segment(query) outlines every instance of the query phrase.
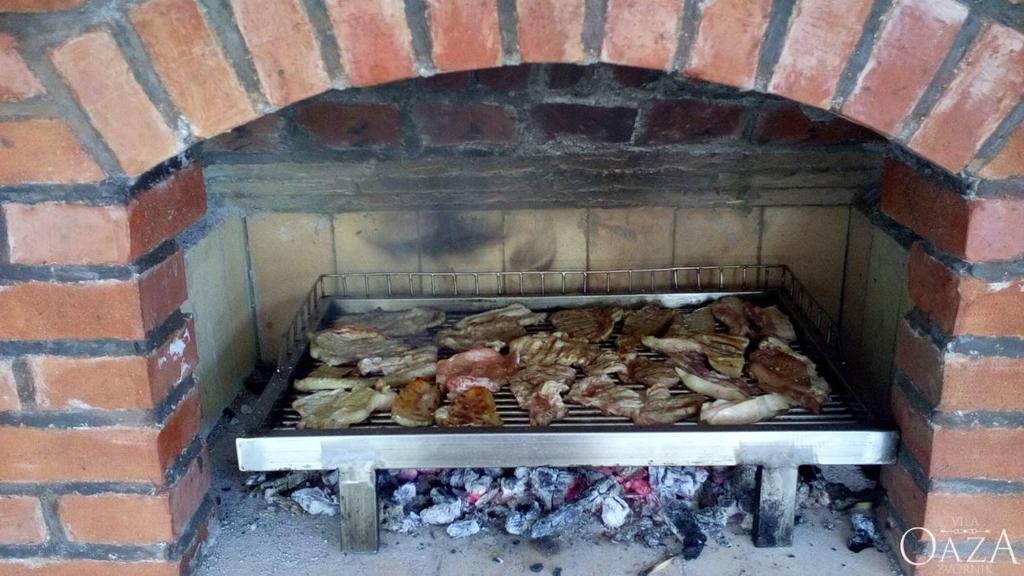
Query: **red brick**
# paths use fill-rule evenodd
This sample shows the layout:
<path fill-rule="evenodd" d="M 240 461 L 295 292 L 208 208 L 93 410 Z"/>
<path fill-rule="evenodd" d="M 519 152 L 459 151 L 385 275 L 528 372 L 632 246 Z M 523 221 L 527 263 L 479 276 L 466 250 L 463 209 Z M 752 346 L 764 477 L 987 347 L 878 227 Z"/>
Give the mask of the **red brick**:
<path fill-rule="evenodd" d="M 321 58 L 320 49 L 309 20 L 299 0 L 230 0 L 236 20 L 251 54 L 265 95 L 274 106 L 284 106 L 325 91 L 330 87 L 330 80 Z"/>
<path fill-rule="evenodd" d="M 493 0 L 426 0 L 430 31 L 433 42 L 433 56 L 435 65 L 440 72 L 460 71 L 494 67 L 500 65 L 502 60 L 497 2 Z"/>
<path fill-rule="evenodd" d="M 552 89 L 559 90 L 573 88 L 579 85 L 589 70 L 582 66 L 570 64 L 553 64 L 548 66 L 548 87 Z"/>
<path fill-rule="evenodd" d="M 182 150 L 182 144 L 171 129 L 164 122 L 160 114 L 139 85 L 112 35 L 105 30 L 84 33 L 50 52 L 52 61 L 70 87 L 93 124 L 113 151 L 123 169 L 130 175 L 137 175 Z"/>
<path fill-rule="evenodd" d="M 933 448 L 933 438 L 934 432 L 928 420 L 915 409 L 900 386 L 892 386 L 891 399 L 891 405 L 893 417 L 899 429 L 901 444 L 914 459 L 927 471 L 930 467 Z"/>
<path fill-rule="evenodd" d="M 493 68 L 483 69 L 476 72 L 476 78 L 479 85 L 484 86 L 492 90 L 499 91 L 504 93 L 523 90 L 527 89 L 529 82 L 530 72 L 533 67 L 529 65 L 521 65 L 517 66 L 504 66 L 497 68 Z"/>
<path fill-rule="evenodd" d="M 52 356 L 31 356 L 29 363 L 36 392 L 37 405 L 42 409 L 92 408 L 97 409 L 147 409 L 156 405 L 165 398 L 173 386 L 192 373 L 199 360 L 193 326 L 190 320 L 184 327 L 173 334 L 162 345 L 147 356 L 130 356 L 87 358 Z"/>
<path fill-rule="evenodd" d="M 1000 480 L 1021 482 L 1024 478 L 1024 460 L 1008 456 L 1024 443 L 1024 428 L 1008 428 L 978 427 L 962 429 L 936 427 L 932 441 L 930 465 L 926 472 L 932 477 L 941 478 L 970 478 Z"/>
<path fill-rule="evenodd" d="M 0 186 L 26 183 L 80 183 L 100 181 L 104 176 L 103 172 L 80 147 L 67 124 L 61 119 L 31 119 L 0 122 L 0 148 L 3 152 L 0 156 Z"/>
<path fill-rule="evenodd" d="M 213 136 L 254 118 L 256 113 L 217 41 L 199 10 L 194 0 L 150 0 L 131 9 L 131 19 L 156 69 L 173 100 L 192 126 L 196 135 L 204 138 Z"/>
<path fill-rule="evenodd" d="M 166 240 L 177 236 L 205 213 L 207 204 L 202 168 L 198 163 L 189 167 L 178 170 L 140 193 L 128 206 L 131 235 L 131 250 L 128 258 L 133 259 L 145 254 Z"/>
<path fill-rule="evenodd" d="M 650 144 L 663 144 L 699 142 L 732 136 L 736 134 L 746 111 L 745 106 L 711 103 L 698 100 L 679 100 L 677 101 L 661 101 L 653 104 L 648 115 L 647 127 L 639 142 Z"/>
<path fill-rule="evenodd" d="M 624 87 L 639 88 L 656 81 L 662 77 L 663 73 L 658 71 L 641 68 L 622 66 L 612 66 L 612 73 L 619 84 Z"/>
<path fill-rule="evenodd" d="M 0 338 L 11 340 L 86 339 L 114 338 L 127 339 L 143 339 L 148 331 L 160 323 L 185 300 L 187 292 L 183 259 L 180 251 L 133 280 L 113 280 L 69 283 L 27 282 L 0 287 L 0 315 L 6 319 L 0 326 Z"/>
<path fill-rule="evenodd" d="M 278 151 L 282 149 L 282 132 L 284 125 L 284 121 L 282 117 L 276 114 L 268 114 L 219 136 L 203 143 L 203 151 L 210 152 L 265 153 Z"/>
<path fill-rule="evenodd" d="M 957 335 L 968 334 L 982 336 L 1019 336 L 1024 333 L 1024 278 L 1002 282 L 990 283 L 976 277 L 960 275 L 926 253 L 919 242 L 911 249 L 909 267 L 909 290 L 911 298 L 919 310 L 946 333 Z"/>
<path fill-rule="evenodd" d="M 938 535 L 942 529 L 949 530 L 963 526 L 964 522 L 977 528 L 993 530 L 992 539 L 998 538 L 1001 531 L 1005 529 L 1010 542 L 1018 542 L 1024 539 L 1024 496 L 1017 494 L 971 493 L 954 493 L 931 492 L 928 496 L 926 517 L 923 525 Z"/>
<path fill-rule="evenodd" d="M 173 533 L 179 536 L 184 533 L 210 489 L 210 479 L 207 464 L 209 456 L 205 448 L 199 457 L 194 459 L 186 472 L 168 492 L 168 508 L 171 519 L 171 525 Z"/>
<path fill-rule="evenodd" d="M 943 251 L 958 257 L 974 261 L 1013 260 L 1024 256 L 1024 229 L 1019 224 L 1024 215 L 1024 201 L 1012 198 L 966 198 L 946 184 L 922 174 L 910 167 L 897 161 L 887 160 L 883 168 L 881 207 L 886 214 L 928 239 Z"/>
<path fill-rule="evenodd" d="M 1024 35 L 1010 28 L 996 24 L 989 24 L 979 36 L 961 62 L 954 79 L 947 87 L 910 142 L 910 147 L 925 157 L 953 172 L 961 171 L 974 157 L 981 146 L 1018 102 L 1024 87 Z"/>
<path fill-rule="evenodd" d="M 1017 128 L 1008 138 L 1001 149 L 991 161 L 980 170 L 979 175 L 986 179 L 999 180 L 1024 177 L 1024 125 Z"/>
<path fill-rule="evenodd" d="M 451 145 L 465 142 L 510 143 L 516 140 L 516 123 L 505 109 L 498 105 L 482 104 L 421 104 L 414 107 L 414 116 L 422 134 L 430 144 L 441 145 Z"/>
<path fill-rule="evenodd" d="M 908 526 L 915 527 L 923 526 L 925 519 L 927 500 L 927 496 L 915 482 L 912 476 L 900 462 L 890 465 L 881 468 L 881 482 L 887 492 L 887 498 L 901 518 Z"/>
<path fill-rule="evenodd" d="M 629 142 L 633 132 L 637 112 L 634 108 L 620 107 L 600 107 L 572 104 L 543 104 L 535 107 L 533 115 L 549 138 L 570 137 L 577 137 L 595 141 L 618 142 Z"/>
<path fill-rule="evenodd" d="M 17 389 L 17 384 L 13 373 L 12 362 L 8 360 L 4 360 L 0 362 L 0 412 L 20 409 L 20 401 Z"/>
<path fill-rule="evenodd" d="M 198 387 L 196 387 L 175 407 L 174 411 L 165 421 L 157 439 L 157 449 L 160 466 L 165 470 L 171 467 L 175 461 L 199 434 L 201 423 L 201 407 Z"/>
<path fill-rule="evenodd" d="M 952 45 L 967 16 L 968 9 L 953 0 L 898 0 L 888 15 L 876 42 L 869 61 L 859 79 L 857 85 L 842 109 L 844 115 L 887 135 L 894 135 L 928 86 Z"/>
<path fill-rule="evenodd" d="M 179 564 L 158 561 L 132 562 L 40 558 L 41 559 L 11 560 L 0 560 L 0 572 L 5 576 L 181 576 L 185 573 Z"/>
<path fill-rule="evenodd" d="M 764 109 L 760 113 L 754 128 L 753 141 L 761 143 L 800 143 L 825 145 L 880 140 L 879 136 L 868 129 L 836 117 L 831 117 L 821 120 L 813 119 L 807 115 L 801 107 L 795 105 Z"/>
<path fill-rule="evenodd" d="M 37 498 L 24 496 L 0 496 L 0 544 L 11 545 L 27 545 L 43 543 L 47 538 L 47 531 L 43 520 L 41 504 Z"/>
<path fill-rule="evenodd" d="M 320 102 L 304 106 L 297 111 L 295 116 L 297 123 L 315 137 L 324 145 L 334 148 L 377 146 L 399 146 L 401 138 L 401 122 L 399 110 L 394 105 L 376 104 L 356 104 L 329 102 Z"/>
<path fill-rule="evenodd" d="M 608 0 L 604 37 L 601 58 L 603 62 L 653 69 L 666 70 L 670 68 L 677 44 L 678 27 L 683 6 L 681 0 Z"/>
<path fill-rule="evenodd" d="M 410 31 L 405 21 L 404 0 L 364 0 L 357 2 L 346 0 L 329 0 L 326 4 L 339 46 L 341 61 L 350 83 L 356 86 L 375 85 L 416 76 L 415 64 Z"/>
<path fill-rule="evenodd" d="M 860 37 L 872 6 L 872 0 L 799 0 L 796 4 L 780 58 L 775 67 L 769 88 L 770 92 L 810 105 L 825 109 L 829 108 L 842 72 Z"/>
<path fill-rule="evenodd" d="M 699 79 L 748 89 L 753 86 L 757 69 L 760 48 L 769 19 L 771 0 L 719 0 L 705 6 L 691 55 L 685 74 Z"/>
<path fill-rule="evenodd" d="M 28 99 L 43 94 L 45 90 L 39 80 L 29 69 L 15 48 L 16 42 L 12 36 L 0 33 L 0 102 L 14 102 Z"/>
<path fill-rule="evenodd" d="M 0 0 L 0 12 L 51 12 L 75 9 L 83 5 L 85 0 Z"/>
<path fill-rule="evenodd" d="M 583 49 L 582 39 L 585 10 L 585 0 L 517 0 L 518 32 L 520 53 L 524 62 L 544 63 L 549 62 L 582 63 L 585 57 Z"/>

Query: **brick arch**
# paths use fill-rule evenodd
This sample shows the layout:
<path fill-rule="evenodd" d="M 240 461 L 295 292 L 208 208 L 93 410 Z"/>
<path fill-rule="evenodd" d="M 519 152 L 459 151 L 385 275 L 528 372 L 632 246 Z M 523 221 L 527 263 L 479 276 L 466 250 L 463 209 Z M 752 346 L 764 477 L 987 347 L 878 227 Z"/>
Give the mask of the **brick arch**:
<path fill-rule="evenodd" d="M 793 3 L 764 0 L 607 0 L 605 5 L 587 0 L 369 0 L 362 2 L 327 0 L 312 13 L 301 0 L 228 0 L 229 10 L 219 3 L 196 0 L 151 0 L 125 8 L 122 15 L 102 13 L 89 3 L 18 0 L 8 10 L 38 9 L 41 13 L 17 16 L 34 26 L 6 26 L 0 37 L 0 111 L 21 101 L 40 101 L 43 114 L 0 124 L 0 135 L 13 142 L 8 162 L 0 165 L 0 184 L 86 182 L 121 176 L 135 177 L 191 145 L 274 110 L 334 88 L 375 85 L 418 76 L 494 67 L 516 62 L 609 63 L 675 72 L 697 80 L 770 93 L 829 111 L 866 126 L 950 172 L 973 178 L 1007 179 L 1024 175 L 1024 129 L 1017 128 L 1024 88 L 1024 34 L 989 17 L 984 7 L 1004 0 L 967 4 L 952 0 L 896 0 L 890 4 L 864 0 L 799 0 Z M 18 35 L 18 29 L 33 30 L 59 19 L 47 10 L 71 8 L 88 15 L 93 24 L 39 38 Z"/>

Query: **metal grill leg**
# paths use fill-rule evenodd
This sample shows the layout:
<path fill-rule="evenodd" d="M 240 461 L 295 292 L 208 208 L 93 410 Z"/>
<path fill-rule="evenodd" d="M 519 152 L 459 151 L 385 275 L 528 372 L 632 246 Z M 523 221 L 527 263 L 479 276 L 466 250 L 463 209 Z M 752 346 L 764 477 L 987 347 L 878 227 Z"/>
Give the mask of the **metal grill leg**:
<path fill-rule="evenodd" d="M 798 473 L 797 466 L 787 466 L 785 467 L 761 467 L 758 474 L 759 494 L 758 511 L 754 518 L 753 539 L 755 547 L 791 547 L 795 515 Z"/>
<path fill-rule="evenodd" d="M 376 495 L 376 474 L 372 463 L 351 465 L 339 469 L 339 482 L 338 491 L 340 503 L 341 529 L 341 547 L 343 551 L 361 553 L 375 553 L 378 549 L 378 509 Z"/>

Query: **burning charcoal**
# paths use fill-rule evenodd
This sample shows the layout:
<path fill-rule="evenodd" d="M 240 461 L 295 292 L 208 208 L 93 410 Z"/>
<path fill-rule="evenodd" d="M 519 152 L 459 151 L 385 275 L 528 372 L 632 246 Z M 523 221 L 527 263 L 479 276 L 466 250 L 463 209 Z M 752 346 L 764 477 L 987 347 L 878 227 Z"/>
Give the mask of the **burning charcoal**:
<path fill-rule="evenodd" d="M 854 506 L 850 519 L 851 529 L 852 533 L 848 541 L 847 546 L 850 551 L 857 553 L 867 548 L 875 546 L 875 542 L 880 538 L 872 511 L 870 502 L 861 502 Z"/>
<path fill-rule="evenodd" d="M 448 502 L 434 505 L 425 509 L 420 513 L 420 517 L 424 523 L 435 525 L 440 525 L 449 524 L 459 518 L 463 511 L 461 500 L 452 500 Z"/>
<path fill-rule="evenodd" d="M 501 495 L 503 499 L 516 501 L 525 497 L 527 490 L 527 480 L 525 477 L 513 476 L 500 479 Z"/>
<path fill-rule="evenodd" d="M 506 518 L 505 527 L 507 533 L 514 535 L 520 535 L 529 530 L 540 516 L 541 510 L 539 503 L 532 501 L 527 504 L 522 504 L 513 509 Z"/>
<path fill-rule="evenodd" d="M 416 485 L 411 482 L 407 482 L 393 492 L 391 497 L 398 505 L 407 506 L 416 500 L 417 494 Z"/>
<path fill-rule="evenodd" d="M 336 469 L 331 471 L 322 473 L 320 477 L 323 484 L 327 486 L 337 486 L 339 479 L 339 473 Z"/>
<path fill-rule="evenodd" d="M 576 500 L 559 508 L 547 516 L 537 521 L 531 529 L 530 537 L 535 539 L 564 534 L 569 529 L 577 525 L 582 519 L 586 513 L 592 510 L 596 502 L 603 496 L 610 493 L 618 494 L 620 486 L 614 477 L 608 476 L 588 489 Z"/>
<path fill-rule="evenodd" d="M 396 474 L 399 480 L 406 481 L 412 481 L 416 479 L 420 472 L 416 469 L 400 469 Z"/>
<path fill-rule="evenodd" d="M 449 536 L 453 538 L 464 538 L 478 533 L 481 529 L 480 524 L 474 519 L 452 522 L 447 528 L 446 531 Z"/>
<path fill-rule="evenodd" d="M 447 491 L 439 487 L 430 488 L 429 497 L 434 504 L 442 504 L 450 502 L 457 499 Z"/>
<path fill-rule="evenodd" d="M 714 539 L 719 546 L 728 548 L 732 546 L 732 542 L 725 529 L 731 517 L 731 509 L 727 506 L 713 506 L 699 510 L 694 513 L 694 517 L 700 529 L 704 534 L 709 535 Z"/>
<path fill-rule="evenodd" d="M 496 500 L 501 494 L 500 488 L 491 488 L 478 497 L 474 505 L 479 508 L 486 507 Z"/>
<path fill-rule="evenodd" d="M 630 509 L 628 505 L 622 498 L 617 495 L 613 495 L 603 499 L 601 507 L 601 520 L 605 527 L 609 529 L 616 529 L 622 526 L 630 513 Z"/>
<path fill-rule="evenodd" d="M 661 514 L 672 532 L 683 544 L 682 556 L 687 560 L 692 560 L 698 557 L 701 553 L 707 538 L 701 530 L 693 512 L 683 503 L 675 502 L 661 510 Z"/>
<path fill-rule="evenodd" d="M 530 482 L 532 490 L 542 503 L 544 510 L 549 511 L 560 506 L 564 503 L 566 494 L 575 479 L 574 475 L 565 470 L 542 467 L 530 471 Z"/>
<path fill-rule="evenodd" d="M 660 497 L 664 498 L 669 496 L 689 500 L 693 500 L 710 475 L 704 467 L 650 467 L 649 475 L 651 484 Z"/>
<path fill-rule="evenodd" d="M 403 522 L 405 518 L 405 514 L 403 506 L 394 502 L 385 500 L 381 502 L 379 514 L 380 527 L 384 530 L 391 532 L 400 532 Z"/>
<path fill-rule="evenodd" d="M 306 512 L 313 515 L 320 515 L 335 516 L 338 512 L 338 501 L 332 497 L 328 496 L 322 488 L 303 488 L 292 492 L 290 498 L 294 501 Z"/>
<path fill-rule="evenodd" d="M 493 479 L 489 476 L 477 476 L 477 477 L 467 481 L 465 488 L 469 496 L 471 502 L 477 502 L 481 496 L 485 494 L 490 488 L 493 483 Z"/>
<path fill-rule="evenodd" d="M 419 515 L 415 512 L 411 512 L 403 518 L 399 532 L 403 534 L 409 534 L 418 530 L 423 523 Z"/>

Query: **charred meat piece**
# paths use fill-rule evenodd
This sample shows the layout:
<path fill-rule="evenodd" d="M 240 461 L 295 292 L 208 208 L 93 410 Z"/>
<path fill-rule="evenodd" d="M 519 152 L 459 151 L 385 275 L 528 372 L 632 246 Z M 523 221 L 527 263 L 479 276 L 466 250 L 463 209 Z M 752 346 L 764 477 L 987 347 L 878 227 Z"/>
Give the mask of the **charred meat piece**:
<path fill-rule="evenodd" d="M 730 296 L 713 302 L 710 306 L 712 312 L 715 318 L 724 324 L 731 335 L 745 337 L 751 337 L 756 336 L 756 330 L 750 321 L 747 314 L 747 307 L 744 301 L 738 298 Z"/>
<path fill-rule="evenodd" d="M 575 370 L 570 367 L 558 365 L 536 365 L 523 368 L 509 377 L 510 388 L 520 407 L 529 412 L 531 426 L 547 425 L 566 416 L 567 410 L 561 395 L 570 389 L 567 384 L 575 378 Z"/>
<path fill-rule="evenodd" d="M 639 348 L 641 344 L 641 339 L 645 336 L 657 336 L 662 334 L 673 320 L 676 311 L 655 305 L 646 305 L 639 309 L 625 311 L 622 332 L 617 344 L 620 350 L 633 350 Z"/>
<path fill-rule="evenodd" d="M 625 374 L 628 372 L 627 361 L 635 355 L 633 354 L 622 354 L 613 350 L 602 350 L 582 367 L 588 376 L 594 376 L 618 374 Z"/>
<path fill-rule="evenodd" d="M 707 365 L 705 356 L 698 352 L 683 352 L 671 355 L 671 359 L 676 365 L 676 371 L 686 388 L 698 393 L 718 399 L 729 400 L 742 400 L 760 392 L 757 388 L 740 378 L 732 378 L 719 373 L 713 370 Z"/>
<path fill-rule="evenodd" d="M 602 342 L 608 338 L 612 331 L 616 322 L 623 316 L 621 308 L 596 307 L 568 309 L 556 312 L 551 315 L 550 321 L 558 331 L 568 334 L 571 338 L 582 339 L 592 343 Z"/>
<path fill-rule="evenodd" d="M 673 366 L 663 360 L 640 356 L 633 359 L 628 363 L 628 378 L 630 382 L 639 383 L 650 389 L 668 389 L 679 383 L 680 379 Z"/>
<path fill-rule="evenodd" d="M 652 349 L 667 355 L 671 355 L 679 353 L 699 352 L 707 356 L 709 362 L 714 369 L 729 377 L 737 378 L 741 376 L 745 362 L 744 353 L 749 342 L 746 338 L 719 334 L 693 334 L 672 338 L 663 338 L 647 337 L 643 338 L 643 344 Z"/>
<path fill-rule="evenodd" d="M 633 419 L 636 424 L 643 425 L 673 424 L 681 420 L 692 417 L 697 414 L 704 400 L 703 396 L 696 394 L 672 395 L 666 387 L 656 387 L 646 391 L 643 397 L 643 405 L 638 414 Z"/>
<path fill-rule="evenodd" d="M 473 387 L 455 396 L 449 405 L 443 406 L 436 410 L 435 419 L 438 425 L 447 427 L 462 426 L 501 426 L 503 422 L 497 413 L 495 401 L 491 392 L 485 388 Z"/>
<path fill-rule="evenodd" d="M 294 401 L 292 405 L 301 417 L 299 428 L 328 429 L 346 428 L 349 426 L 366 420 L 373 411 L 390 408 L 395 398 L 395 393 L 373 387 L 361 387 L 353 390 L 342 389 L 318 392 Z"/>
<path fill-rule="evenodd" d="M 368 313 L 344 315 L 335 320 L 334 327 L 349 325 L 367 327 L 372 329 L 386 336 L 410 336 L 422 334 L 432 327 L 441 325 L 445 319 L 445 312 L 436 309 L 419 307 L 400 311 L 390 311 L 376 310 Z"/>
<path fill-rule="evenodd" d="M 392 356 L 406 354 L 412 347 L 399 340 L 391 339 L 375 330 L 357 326 L 343 326 L 318 332 L 310 337 L 310 354 L 313 358 L 334 366 L 353 363 L 363 358 L 375 356 Z"/>
<path fill-rule="evenodd" d="M 631 419 L 637 417 L 643 404 L 640 394 L 635 391 L 618 384 L 608 376 L 586 377 L 576 382 L 569 391 L 567 398 L 572 401 L 581 405 L 595 408 L 607 415 L 623 416 Z"/>
<path fill-rule="evenodd" d="M 404 387 L 398 394 L 391 407 L 391 418 L 400 425 L 410 427 L 431 426 L 434 422 L 434 415 L 441 402 L 441 393 L 438 385 L 428 379 L 416 378 Z"/>
<path fill-rule="evenodd" d="M 456 351 L 463 351 L 483 347 L 499 350 L 503 348 L 511 341 L 527 334 L 526 329 L 513 318 L 503 317 L 495 317 L 488 321 L 471 324 L 467 326 L 440 330 L 435 337 L 435 344 Z"/>
<path fill-rule="evenodd" d="M 598 355 L 598 348 L 583 340 L 569 338 L 565 333 L 559 332 L 549 333 L 541 332 L 514 339 L 509 345 L 510 353 L 515 355 L 520 365 L 543 365 L 558 364 L 566 366 L 582 366 Z"/>
<path fill-rule="evenodd" d="M 714 316 L 710 307 L 706 306 L 689 312 L 681 310 L 675 310 L 672 322 L 669 326 L 665 333 L 666 338 L 685 336 L 695 333 L 703 333 L 710 334 L 715 332 L 715 321 Z"/>
<path fill-rule="evenodd" d="M 780 339 L 769 337 L 762 342 L 758 349 L 751 354 L 750 374 L 757 380 L 759 387 L 766 391 L 784 396 L 792 406 L 801 406 L 814 413 L 820 413 L 822 406 L 828 399 L 830 388 L 826 381 L 818 374 L 812 360 L 794 351 Z"/>
<path fill-rule="evenodd" d="M 736 425 L 751 424 L 766 420 L 786 412 L 789 408 L 789 404 L 786 398 L 777 394 L 768 394 L 737 401 L 717 400 L 703 404 L 700 414 L 700 422 L 715 425 Z"/>
<path fill-rule="evenodd" d="M 525 306 L 519 303 L 515 303 L 501 308 L 495 309 L 465 317 L 456 324 L 456 328 L 466 328 L 470 326 L 487 323 L 491 322 L 498 318 L 512 319 L 521 326 L 530 326 L 543 323 L 547 317 L 547 313 L 535 313 Z"/>
<path fill-rule="evenodd" d="M 475 387 L 482 387 L 494 392 L 498 391 L 506 382 L 509 375 L 516 370 L 516 363 L 514 355 L 505 356 L 490 348 L 478 348 L 453 355 L 451 358 L 440 360 L 437 364 L 436 374 L 438 383 L 446 387 L 450 395 L 461 393 Z"/>
<path fill-rule="evenodd" d="M 437 348 L 433 346 L 425 346 L 410 350 L 402 354 L 390 356 L 372 356 L 361 359 L 357 364 L 359 372 L 363 375 L 381 374 L 386 375 L 404 371 L 410 368 L 428 364 L 433 365 L 437 363 Z"/>

